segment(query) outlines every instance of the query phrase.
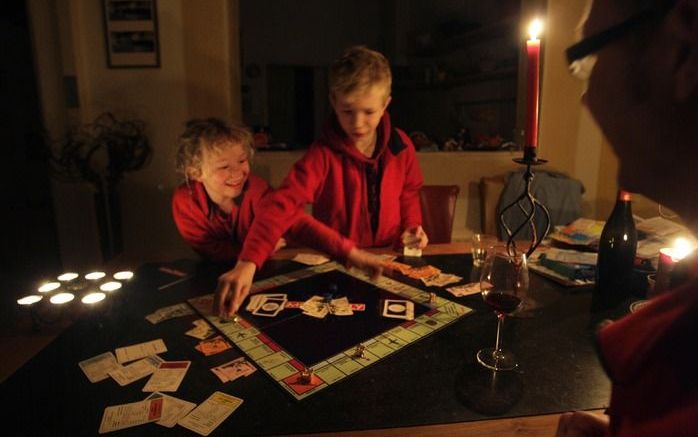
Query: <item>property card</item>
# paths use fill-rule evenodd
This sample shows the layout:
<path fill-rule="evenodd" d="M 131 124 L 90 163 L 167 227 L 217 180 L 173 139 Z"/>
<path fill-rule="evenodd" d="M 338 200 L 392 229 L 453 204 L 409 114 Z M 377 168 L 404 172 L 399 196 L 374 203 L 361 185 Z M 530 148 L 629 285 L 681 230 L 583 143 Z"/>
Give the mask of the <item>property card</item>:
<path fill-rule="evenodd" d="M 125 404 L 106 407 L 102 419 L 99 430 L 100 434 L 123 429 L 159 420 L 162 414 L 163 399 L 160 398 Z"/>
<path fill-rule="evenodd" d="M 457 297 L 467 296 L 468 295 L 477 294 L 481 293 L 480 284 L 479 282 L 470 283 L 463 285 L 446 288 L 451 294 Z"/>
<path fill-rule="evenodd" d="M 242 404 L 243 400 L 239 398 L 220 392 L 216 391 L 207 399 L 186 416 L 178 421 L 178 424 L 192 431 L 204 436 L 207 436 L 216 428 Z"/>
<path fill-rule="evenodd" d="M 216 331 L 203 319 L 198 319 L 193 322 L 195 327 L 185 332 L 185 334 L 198 339 L 201 340 L 205 339 L 212 335 Z"/>
<path fill-rule="evenodd" d="M 138 361 L 132 363 L 126 366 L 122 366 L 118 369 L 111 372 L 109 374 L 119 385 L 124 386 L 151 374 L 155 371 L 163 360 L 155 355 L 153 356 L 144 358 Z"/>
<path fill-rule="evenodd" d="M 177 304 L 161 308 L 157 310 L 153 313 L 146 316 L 146 319 L 153 324 L 155 324 L 165 320 L 167 320 L 178 317 L 194 314 L 194 310 L 186 303 Z"/>
<path fill-rule="evenodd" d="M 121 367 L 118 363 L 115 356 L 112 352 L 107 352 L 82 361 L 78 363 L 80 367 L 91 383 L 95 383 L 103 380 L 109 378 L 109 372 L 117 370 Z"/>
<path fill-rule="evenodd" d="M 211 369 L 213 373 L 220 378 L 222 382 L 226 382 L 233 381 L 238 378 L 243 376 L 247 376 L 255 372 L 256 368 L 248 361 L 243 356 L 234 360 Z"/>
<path fill-rule="evenodd" d="M 186 401 L 167 395 L 158 392 L 154 392 L 145 399 L 147 400 L 163 398 L 162 414 L 160 419 L 156 423 L 159 425 L 169 428 L 174 427 L 179 419 L 185 416 L 196 407 L 196 404 L 191 402 Z"/>
<path fill-rule="evenodd" d="M 157 354 L 166 352 L 167 349 L 162 339 L 159 339 L 134 345 L 117 348 L 115 352 L 117 360 L 121 364 Z"/>
<path fill-rule="evenodd" d="M 231 348 L 231 346 L 222 336 L 218 335 L 218 336 L 205 340 L 201 341 L 195 348 L 201 352 L 206 356 L 214 355 L 223 351 Z"/>
<path fill-rule="evenodd" d="M 192 361 L 166 361 L 159 364 L 159 367 L 155 370 L 142 390 L 145 392 L 154 392 L 158 391 L 165 392 L 172 392 L 177 391 Z"/>
<path fill-rule="evenodd" d="M 403 249 L 403 256 L 408 257 L 421 257 L 422 255 L 422 250 L 418 248 L 409 247 L 405 246 Z"/>

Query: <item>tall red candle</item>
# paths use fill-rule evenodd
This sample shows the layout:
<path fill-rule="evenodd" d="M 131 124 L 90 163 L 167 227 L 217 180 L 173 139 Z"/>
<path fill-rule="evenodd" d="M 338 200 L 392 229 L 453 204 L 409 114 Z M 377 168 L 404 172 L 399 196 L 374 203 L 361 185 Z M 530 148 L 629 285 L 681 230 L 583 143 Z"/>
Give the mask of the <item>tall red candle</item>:
<path fill-rule="evenodd" d="M 539 77 L 540 55 L 540 40 L 535 37 L 526 41 L 527 55 L 527 113 L 525 140 L 524 146 L 533 148 L 537 147 L 538 139 L 539 96 Z"/>

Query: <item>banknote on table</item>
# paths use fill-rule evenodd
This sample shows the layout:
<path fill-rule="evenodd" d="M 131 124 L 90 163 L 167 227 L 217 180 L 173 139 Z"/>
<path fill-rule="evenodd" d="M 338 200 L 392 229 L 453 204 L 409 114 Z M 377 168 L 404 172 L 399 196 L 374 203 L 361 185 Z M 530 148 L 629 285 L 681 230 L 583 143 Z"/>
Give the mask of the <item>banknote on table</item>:
<path fill-rule="evenodd" d="M 186 303 L 177 304 L 161 308 L 150 314 L 146 316 L 146 319 L 153 324 L 156 324 L 163 321 L 178 317 L 194 314 L 194 311 L 192 307 Z"/>
<path fill-rule="evenodd" d="M 153 392 L 145 400 L 163 398 L 162 413 L 161 418 L 156 423 L 159 425 L 169 428 L 174 427 L 179 419 L 185 416 L 196 407 L 196 404 L 158 392 Z"/>
<path fill-rule="evenodd" d="M 106 407 L 101 422 L 99 429 L 100 434 L 132 427 L 159 420 L 162 415 L 163 398 L 153 399 L 137 402 Z"/>
<path fill-rule="evenodd" d="M 233 381 L 238 378 L 249 375 L 255 372 L 256 368 L 248 361 L 243 356 L 227 363 L 215 367 L 210 370 L 223 382 Z"/>
<path fill-rule="evenodd" d="M 326 263 L 330 261 L 330 259 L 324 255 L 309 253 L 299 253 L 291 260 L 307 265 L 318 265 Z"/>
<path fill-rule="evenodd" d="M 443 273 L 439 273 L 435 275 L 427 278 L 421 278 L 420 280 L 427 286 L 432 286 L 443 287 L 446 285 L 459 282 L 464 278 L 453 274 Z"/>
<path fill-rule="evenodd" d="M 121 366 L 117 369 L 108 373 L 119 385 L 124 386 L 152 374 L 159 366 L 164 361 L 159 356 L 154 355 L 134 362 L 126 366 Z"/>
<path fill-rule="evenodd" d="M 95 383 L 103 380 L 109 378 L 109 372 L 119 369 L 122 366 L 117 362 L 116 358 L 112 352 L 106 352 L 101 354 L 79 362 L 79 366 L 87 377 L 90 382 Z"/>
<path fill-rule="evenodd" d="M 161 353 L 167 352 L 166 345 L 162 339 L 158 339 L 129 346 L 120 347 L 115 350 L 117 361 L 121 364 Z"/>
<path fill-rule="evenodd" d="M 480 283 L 478 282 L 474 282 L 466 284 L 460 286 L 448 287 L 447 289 L 451 294 L 457 297 L 460 297 L 474 294 L 478 294 L 481 292 Z"/>
<path fill-rule="evenodd" d="M 154 392 L 158 391 L 163 392 L 172 392 L 177 391 L 192 362 L 190 361 L 164 361 L 159 364 L 142 390 L 145 392 Z"/>
<path fill-rule="evenodd" d="M 187 415 L 178 421 L 179 425 L 206 437 L 228 417 L 243 403 L 243 399 L 232 396 L 225 393 L 216 391 L 208 398 Z"/>

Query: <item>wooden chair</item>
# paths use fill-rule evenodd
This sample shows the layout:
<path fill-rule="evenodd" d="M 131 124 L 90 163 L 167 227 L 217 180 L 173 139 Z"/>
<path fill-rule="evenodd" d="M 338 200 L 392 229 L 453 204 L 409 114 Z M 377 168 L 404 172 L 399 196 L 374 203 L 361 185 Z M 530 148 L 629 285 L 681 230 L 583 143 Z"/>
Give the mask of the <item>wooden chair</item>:
<path fill-rule="evenodd" d="M 420 195 L 420 202 L 422 213 L 422 225 L 429 239 L 429 243 L 450 243 L 455 213 L 456 200 L 460 190 L 458 185 L 424 185 L 421 190 Z"/>
<path fill-rule="evenodd" d="M 499 236 L 498 216 L 498 204 L 502 193 L 505 187 L 507 179 L 505 175 L 500 176 L 482 177 L 479 186 L 480 201 L 481 221 L 481 232 L 485 234 Z"/>

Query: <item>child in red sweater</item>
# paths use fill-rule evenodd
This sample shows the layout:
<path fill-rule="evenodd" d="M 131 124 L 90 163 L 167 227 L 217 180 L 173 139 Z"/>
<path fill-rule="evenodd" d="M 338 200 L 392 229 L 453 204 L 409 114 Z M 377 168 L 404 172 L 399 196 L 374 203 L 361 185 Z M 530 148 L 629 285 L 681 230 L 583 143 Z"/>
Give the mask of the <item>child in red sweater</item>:
<path fill-rule="evenodd" d="M 217 261 L 230 261 L 237 256 L 256 215 L 262 198 L 270 192 L 270 188 L 264 180 L 250 173 L 250 161 L 254 154 L 252 134 L 242 127 L 228 125 L 219 119 L 210 118 L 203 120 L 193 120 L 188 123 L 185 131 L 180 138 L 177 159 L 177 170 L 185 176 L 185 182 L 176 189 L 172 202 L 173 218 L 182 237 L 194 250 L 206 258 Z M 380 262 L 378 258 L 355 248 L 353 243 L 300 210 L 289 216 L 288 237 L 295 242 L 327 253 L 331 256 L 361 268 L 374 275 L 379 273 Z M 285 240 L 280 236 L 275 239 L 272 251 L 284 246 Z"/>
<path fill-rule="evenodd" d="M 330 101 L 335 112 L 324 128 L 321 138 L 312 144 L 306 154 L 295 165 L 279 189 L 269 195 L 264 201 L 260 218 L 252 226 L 241 252 L 237 266 L 220 286 L 218 291 L 221 302 L 231 293 L 233 298 L 227 310 L 233 314 L 242 302 L 251 283 L 254 273 L 273 251 L 275 242 L 288 229 L 289 217 L 309 203 L 313 205 L 313 216 L 335 230 L 337 235 L 350 239 L 360 247 L 395 246 L 426 247 L 428 239 L 422 228 L 419 195 L 423 180 L 412 142 L 404 132 L 392 126 L 386 108 L 390 102 L 391 74 L 388 61 L 379 53 L 361 46 L 349 48 L 330 68 Z"/>

